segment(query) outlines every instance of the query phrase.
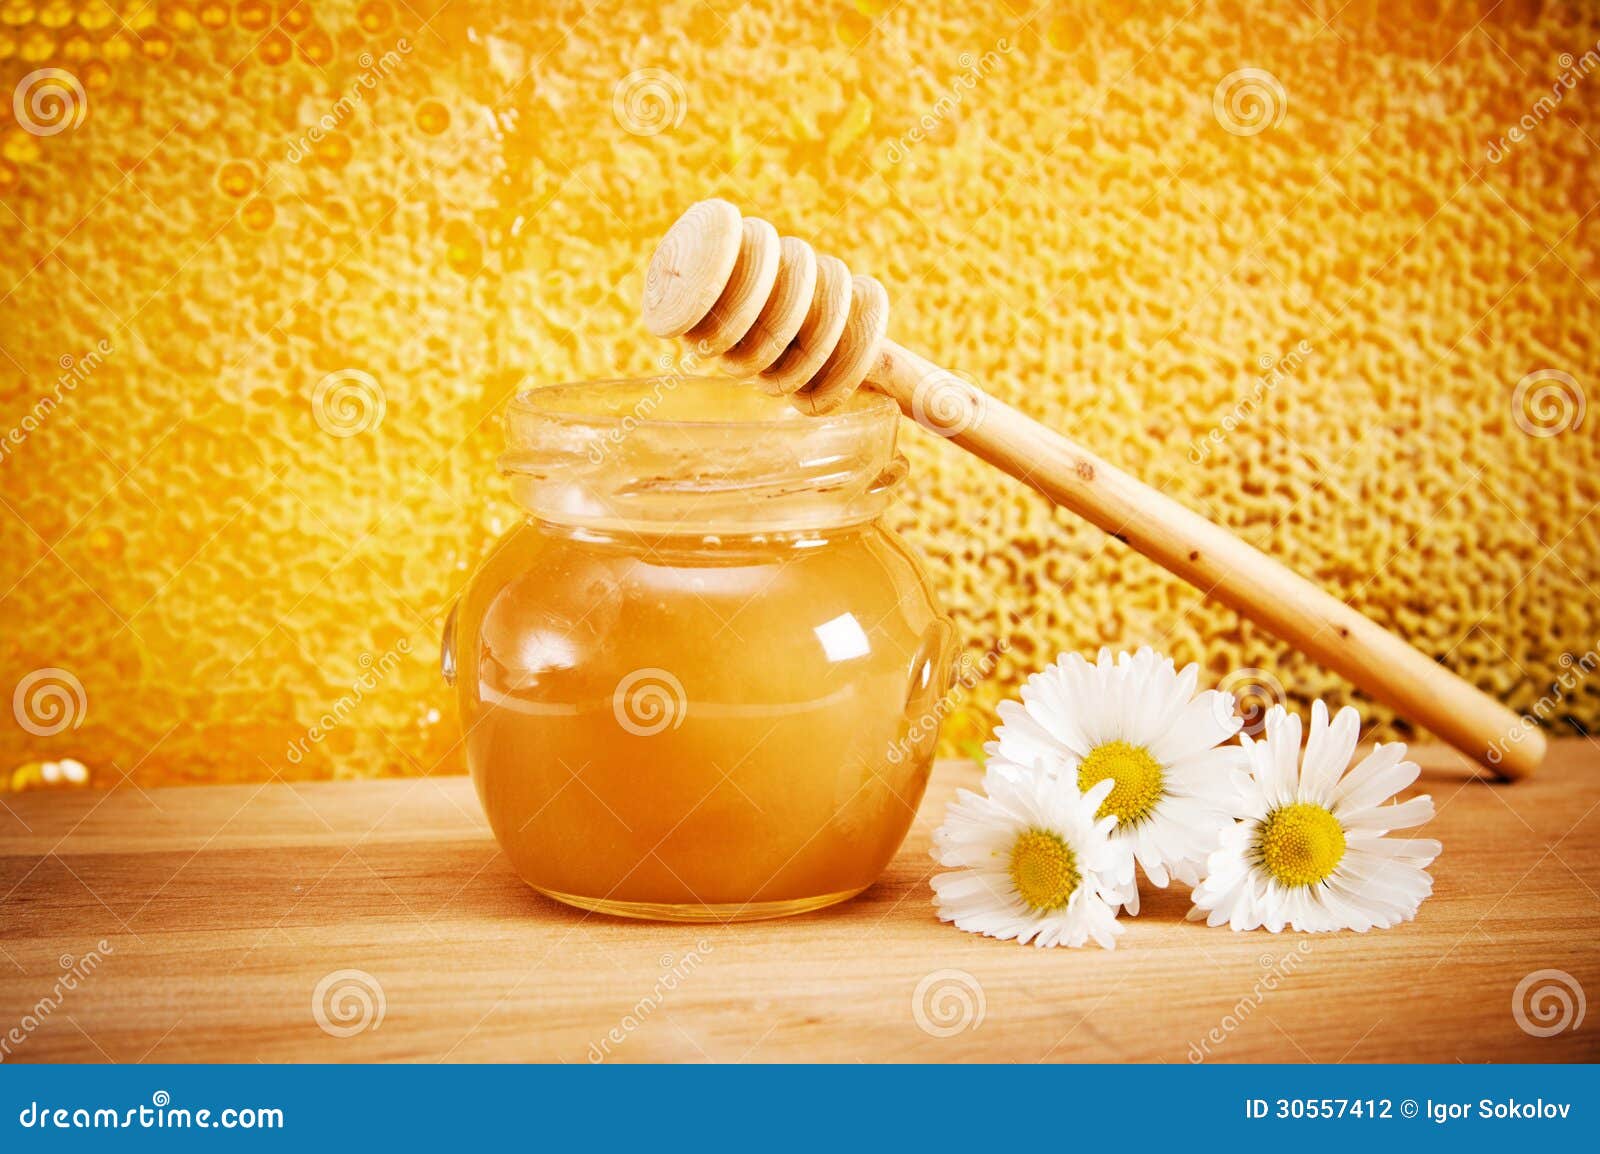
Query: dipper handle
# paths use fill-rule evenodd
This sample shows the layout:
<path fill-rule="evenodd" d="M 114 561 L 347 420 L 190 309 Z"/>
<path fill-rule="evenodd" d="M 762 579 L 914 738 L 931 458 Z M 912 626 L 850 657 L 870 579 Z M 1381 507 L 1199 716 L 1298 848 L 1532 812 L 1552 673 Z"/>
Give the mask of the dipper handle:
<path fill-rule="evenodd" d="M 825 413 L 843 403 L 863 382 L 893 397 L 905 414 L 1071 510 L 1343 676 L 1384 704 L 1434 732 L 1493 772 L 1510 780 L 1531 774 L 1545 755 L 1545 738 L 1501 704 L 1331 595 L 1227 531 L 950 372 L 885 338 L 889 302 L 881 285 L 870 277 L 854 276 L 838 261 L 717 199 L 692 205 L 661 241 L 645 277 L 644 320 L 658 337 L 686 337 L 701 354 L 720 357 L 731 370 L 757 379 L 810 414 Z"/>
<path fill-rule="evenodd" d="M 894 342 L 884 340 L 865 383 L 893 397 L 906 414 L 1085 519 L 1342 676 L 1379 701 L 1431 731 L 1497 775 L 1512 781 L 1532 774 L 1545 754 L 1545 738 L 1508 708 L 1324 590 L 1221 527 L 1070 440 Z"/>

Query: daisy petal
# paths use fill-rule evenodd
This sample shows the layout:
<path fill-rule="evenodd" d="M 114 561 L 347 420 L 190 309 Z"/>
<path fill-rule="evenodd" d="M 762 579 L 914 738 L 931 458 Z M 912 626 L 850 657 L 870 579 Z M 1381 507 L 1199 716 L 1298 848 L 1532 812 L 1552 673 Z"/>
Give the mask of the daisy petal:
<path fill-rule="evenodd" d="M 1378 746 L 1347 774 L 1346 769 L 1359 741 L 1359 718 L 1348 708 L 1330 720 L 1325 704 L 1314 703 L 1302 757 L 1300 720 L 1277 705 L 1269 710 L 1262 739 L 1239 738 L 1247 761 L 1244 780 L 1236 786 L 1232 825 L 1223 831 L 1204 864 L 1205 875 L 1194 889 L 1192 918 L 1241 930 L 1323 932 L 1344 929 L 1359 932 L 1393 927 L 1414 918 L 1421 903 L 1431 895 L 1433 883 L 1426 869 L 1441 851 L 1437 840 L 1388 837 L 1390 831 L 1423 824 L 1434 815 L 1433 801 L 1426 794 L 1394 805 L 1383 803 L 1414 783 L 1420 771 L 1399 744 Z M 1169 864 L 1169 871 L 1180 877 L 1181 866 Z"/>

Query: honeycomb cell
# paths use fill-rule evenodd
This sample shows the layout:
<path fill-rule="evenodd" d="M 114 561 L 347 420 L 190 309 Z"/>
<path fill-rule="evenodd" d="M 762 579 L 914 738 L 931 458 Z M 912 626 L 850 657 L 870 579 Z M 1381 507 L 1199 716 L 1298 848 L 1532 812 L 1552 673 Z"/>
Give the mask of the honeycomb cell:
<path fill-rule="evenodd" d="M 0 134 L 0 155 L 18 164 L 30 164 L 37 161 L 42 157 L 43 151 L 37 136 L 20 127 L 13 127 Z"/>
<path fill-rule="evenodd" d="M 299 0 L 292 0 L 292 3 L 278 5 L 279 16 L 278 21 L 279 26 L 288 32 L 297 33 L 309 28 L 313 21 L 310 7 Z"/>
<path fill-rule="evenodd" d="M 218 167 L 216 180 L 219 191 L 231 198 L 242 198 L 248 195 L 255 189 L 257 181 L 254 169 L 243 161 L 229 160 Z"/>
<path fill-rule="evenodd" d="M 37 19 L 40 25 L 53 30 L 63 28 L 72 22 L 74 17 L 73 4 L 68 0 L 46 0 L 38 7 Z"/>
<path fill-rule="evenodd" d="M 313 28 L 301 33 L 296 37 L 296 44 L 301 54 L 307 62 L 317 66 L 323 65 L 332 60 L 334 53 L 333 41 L 327 33 L 320 29 Z"/>
<path fill-rule="evenodd" d="M 245 203 L 240 213 L 240 219 L 247 229 L 257 232 L 264 232 L 272 228 L 276 215 L 274 204 L 269 198 L 257 197 Z"/>
<path fill-rule="evenodd" d="M 33 0 L 0 0 L 0 24 L 16 27 L 24 27 L 33 22 L 37 14 L 37 9 Z"/>
<path fill-rule="evenodd" d="M 45 28 L 36 26 L 27 29 L 22 36 L 18 52 L 19 58 L 31 64 L 41 63 L 50 59 L 56 53 L 56 37 Z"/>
<path fill-rule="evenodd" d="M 80 27 L 91 32 L 101 32 L 111 27 L 117 21 L 116 13 L 105 0 L 87 0 L 77 9 L 76 20 Z"/>
<path fill-rule="evenodd" d="M 163 28 L 155 27 L 146 31 L 140 38 L 140 51 L 147 57 L 153 60 L 165 60 L 171 56 L 173 49 L 173 39 Z"/>
<path fill-rule="evenodd" d="M 450 122 L 449 109 L 439 101 L 430 99 L 422 102 L 417 107 L 415 113 L 415 122 L 421 131 L 429 135 L 439 135 L 448 129 Z"/>
<path fill-rule="evenodd" d="M 265 63 L 273 67 L 285 64 L 292 57 L 294 49 L 293 42 L 282 32 L 275 30 L 263 37 L 256 50 L 258 56 Z"/>
<path fill-rule="evenodd" d="M 453 270 L 464 275 L 475 275 L 481 270 L 483 261 L 483 247 L 475 229 L 462 221 L 452 220 L 445 226 L 446 261 Z"/>
<path fill-rule="evenodd" d="M 348 164 L 353 154 L 353 145 L 344 133 L 333 133 L 315 144 L 313 154 L 318 162 L 328 168 L 338 170 Z"/>
<path fill-rule="evenodd" d="M 156 6 L 147 0 L 124 0 L 120 8 L 119 23 L 129 31 L 138 34 L 154 26 L 157 20 Z"/>
<path fill-rule="evenodd" d="M 393 11 L 390 5 L 383 0 L 367 0 L 357 8 L 356 20 L 361 29 L 368 33 L 376 34 L 383 31 L 389 27 L 393 18 Z"/>
<path fill-rule="evenodd" d="M 234 19 L 240 28 L 252 32 L 260 32 L 273 23 L 273 13 L 271 5 L 265 0 L 242 0 L 234 6 Z"/>
<path fill-rule="evenodd" d="M 183 32 L 192 31 L 198 24 L 194 10 L 186 0 L 161 0 L 157 7 L 158 22 L 163 26 L 174 31 Z"/>

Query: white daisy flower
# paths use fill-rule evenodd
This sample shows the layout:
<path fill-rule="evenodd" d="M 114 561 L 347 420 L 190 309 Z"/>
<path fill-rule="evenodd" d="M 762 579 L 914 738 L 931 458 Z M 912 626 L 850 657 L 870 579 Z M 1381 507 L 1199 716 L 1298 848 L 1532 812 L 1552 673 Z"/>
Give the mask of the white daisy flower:
<path fill-rule="evenodd" d="M 1327 707 L 1317 700 L 1302 762 L 1300 718 L 1275 705 L 1267 714 L 1264 740 L 1244 739 L 1252 772 L 1240 821 L 1225 833 L 1221 847 L 1208 858 L 1206 880 L 1196 889 L 1190 918 L 1243 931 L 1263 926 L 1276 933 L 1287 927 L 1306 932 L 1389 927 L 1411 919 L 1433 886 L 1426 868 L 1442 849 L 1437 840 L 1389 838 L 1388 832 L 1420 825 L 1433 817 L 1433 802 L 1426 794 L 1395 805 L 1383 804 L 1418 778 L 1419 766 L 1404 759 L 1404 743 L 1380 745 L 1346 773 L 1360 735 L 1357 711 L 1347 706 L 1329 723 Z"/>
<path fill-rule="evenodd" d="M 1119 857 L 1109 835 L 1116 818 L 1095 816 L 1114 784 L 1107 780 L 1083 796 L 1070 777 L 1025 769 L 998 758 L 989 761 L 983 783 L 986 796 L 960 789 L 933 841 L 933 858 L 954 871 L 931 878 L 939 917 L 967 931 L 1041 946 L 1080 946 L 1090 939 L 1109 949 L 1122 929 L 1106 894 L 1104 873 Z"/>
<path fill-rule="evenodd" d="M 1115 783 L 1098 814 L 1118 818 L 1113 837 L 1126 851 L 1114 874 L 1118 902 L 1134 915 L 1140 908 L 1134 861 L 1153 885 L 1164 888 L 1172 876 L 1190 886 L 1200 879 L 1202 865 L 1237 812 L 1245 762 L 1244 750 L 1228 742 L 1241 728 L 1230 693 L 1212 690 L 1196 693 L 1199 666 L 1191 664 L 1179 673 L 1172 662 L 1145 647 L 1132 656 L 1102 648 L 1094 665 L 1072 653 L 1026 680 L 1021 703 L 1005 702 L 998 707 L 1003 723 L 984 751 L 1027 766 L 1042 761 L 1073 779 L 1081 791 L 1108 780 Z"/>

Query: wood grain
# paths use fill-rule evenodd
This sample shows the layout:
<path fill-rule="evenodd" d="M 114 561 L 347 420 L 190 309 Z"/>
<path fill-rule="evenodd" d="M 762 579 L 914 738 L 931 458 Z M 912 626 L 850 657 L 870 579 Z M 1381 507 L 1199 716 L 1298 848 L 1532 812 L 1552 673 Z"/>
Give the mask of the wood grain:
<path fill-rule="evenodd" d="M 26 794 L 0 801 L 0 1037 L 51 998 L 66 955 L 75 962 L 99 951 L 99 966 L 3 1056 L 10 1061 L 494 1060 L 937 1061 L 1237 1061 L 1595 1060 L 1600 1057 L 1600 1010 L 1574 1029 L 1543 1039 L 1522 1031 L 1512 1013 L 1513 990 L 1533 970 L 1565 970 L 1591 996 L 1600 990 L 1600 746 L 1556 742 L 1545 773 L 1512 788 L 1475 780 L 1455 753 L 1420 751 L 1440 815 L 1427 831 L 1446 847 L 1435 868 L 1436 892 L 1417 922 L 1389 932 L 1324 936 L 1241 934 L 1185 923 L 1180 893 L 1157 894 L 1114 950 L 1045 951 L 973 937 L 937 923 L 929 905 L 928 835 L 956 786 L 977 781 L 970 763 L 942 763 L 908 842 L 882 881 L 846 907 L 783 922 L 693 928 L 615 921 L 550 904 L 520 884 L 492 842 L 466 778 Z M 327 1035 L 313 1018 L 312 992 L 328 973 L 349 968 L 371 974 L 383 989 L 382 1023 L 348 1038 Z M 983 1019 L 945 1038 L 920 1028 L 913 1004 L 919 986 L 943 970 L 981 990 Z"/>

